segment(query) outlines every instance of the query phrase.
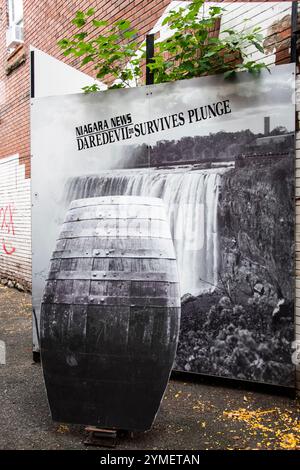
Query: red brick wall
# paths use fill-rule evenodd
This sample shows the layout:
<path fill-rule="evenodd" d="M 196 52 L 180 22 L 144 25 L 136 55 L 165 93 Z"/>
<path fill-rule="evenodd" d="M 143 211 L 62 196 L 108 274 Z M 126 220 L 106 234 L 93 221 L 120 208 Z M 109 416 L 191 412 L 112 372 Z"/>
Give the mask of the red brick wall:
<path fill-rule="evenodd" d="M 5 87 L 5 100 L 0 100 L 0 158 L 16 153 L 20 154 L 20 163 L 26 163 L 26 176 L 30 177 L 29 96 L 29 86 L 30 81 L 29 74 L 29 48 L 30 44 L 59 59 L 77 68 L 80 60 L 72 58 L 65 58 L 57 45 L 57 41 L 61 38 L 75 33 L 76 27 L 71 24 L 71 20 L 74 16 L 77 10 L 85 10 L 93 6 L 97 13 L 97 18 L 112 21 L 122 18 L 127 18 L 131 20 L 133 26 L 139 30 L 141 35 L 145 35 L 153 26 L 171 0 L 168 0 L 67 0 L 44 0 L 40 1 L 24 0 L 24 46 L 20 47 L 15 53 L 9 56 L 6 49 L 6 41 L 5 36 L 8 23 L 6 0 L 0 0 L 0 94 Z M 93 75 L 93 67 L 88 63 L 82 70 Z M 25 61 L 7 75 L 7 69 L 16 66 L 19 61 Z"/>
<path fill-rule="evenodd" d="M 84 10 L 90 7 L 95 7 L 99 19 L 107 19 L 112 21 L 125 17 L 130 19 L 134 27 L 138 28 L 142 35 L 146 33 L 155 23 L 168 4 L 170 0 L 116 0 L 108 2 L 107 0 L 79 0 L 75 1 L 57 0 L 45 0 L 38 2 L 30 0 L 24 0 L 24 45 L 10 57 L 6 50 L 6 30 L 8 23 L 6 0 L 0 0 L 0 74 L 1 88 L 5 87 L 5 103 L 0 102 L 0 158 L 16 153 L 20 154 L 20 163 L 26 163 L 26 175 L 30 177 L 30 141 L 29 118 L 29 98 L 30 76 L 29 46 L 30 44 L 75 67 L 79 66 L 77 60 L 66 58 L 56 44 L 59 39 L 76 31 L 76 27 L 70 23 L 77 10 Z M 25 54 L 27 60 L 8 75 L 6 75 L 6 70 L 18 61 Z M 93 74 L 93 67 L 89 63 L 82 71 Z"/>

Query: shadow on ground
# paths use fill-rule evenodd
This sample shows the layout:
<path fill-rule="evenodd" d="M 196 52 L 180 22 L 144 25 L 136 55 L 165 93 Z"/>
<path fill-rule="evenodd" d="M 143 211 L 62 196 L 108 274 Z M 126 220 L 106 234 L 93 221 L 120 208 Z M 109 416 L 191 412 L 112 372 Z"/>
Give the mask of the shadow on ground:
<path fill-rule="evenodd" d="M 118 449 L 190 450 L 215 449 L 300 449 L 300 424 L 299 420 L 300 402 L 290 398 L 219 386 L 172 380 L 169 385 L 152 431 L 124 438 L 118 444 Z M 6 342 L 6 365 L 0 365 L 0 449 L 88 449 L 83 442 L 86 436 L 84 428 L 80 426 L 71 426 L 52 422 L 49 413 L 40 364 L 32 363 L 31 336 L 31 296 L 0 285 L 0 339 Z"/>

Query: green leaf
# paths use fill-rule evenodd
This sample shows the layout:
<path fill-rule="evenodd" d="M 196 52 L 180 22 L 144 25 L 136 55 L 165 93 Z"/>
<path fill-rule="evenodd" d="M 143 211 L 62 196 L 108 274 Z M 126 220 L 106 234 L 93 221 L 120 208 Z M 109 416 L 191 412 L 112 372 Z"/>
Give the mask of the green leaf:
<path fill-rule="evenodd" d="M 100 89 L 98 85 L 97 84 L 93 84 L 93 85 L 86 86 L 81 89 L 87 94 L 88 93 L 96 92 L 100 91 Z"/>
<path fill-rule="evenodd" d="M 210 15 L 217 16 L 215 15 L 220 15 L 224 10 L 223 8 L 215 6 L 213 6 L 209 8 L 209 11 Z"/>
<path fill-rule="evenodd" d="M 93 56 L 89 55 L 90 56 L 86 56 L 82 61 L 81 64 L 82 66 L 94 60 Z"/>
<path fill-rule="evenodd" d="M 127 86 L 123 83 L 116 83 L 118 84 L 114 84 L 109 87 L 109 89 L 119 89 L 124 88 Z"/>
<path fill-rule="evenodd" d="M 100 27 L 107 26 L 108 24 L 108 22 L 103 20 L 98 20 L 94 19 L 93 18 L 92 23 L 95 27 Z"/>
<path fill-rule="evenodd" d="M 128 39 L 136 35 L 138 32 L 135 28 L 134 30 L 124 31 L 123 33 L 123 37 L 127 39 Z"/>
<path fill-rule="evenodd" d="M 75 17 L 72 21 L 72 23 L 76 25 L 79 28 L 83 27 L 86 23 L 85 19 L 85 15 L 84 12 L 80 11 L 77 11 Z"/>
<path fill-rule="evenodd" d="M 263 53 L 264 53 L 264 47 L 263 49 L 262 45 L 255 41 L 253 41 L 253 45 L 255 46 L 257 50 Z"/>
<path fill-rule="evenodd" d="M 65 50 L 63 53 L 66 57 L 67 56 L 71 54 L 75 54 L 76 53 L 76 49 L 75 49 L 71 47 L 70 48 Z"/>
<path fill-rule="evenodd" d="M 95 14 L 95 12 L 94 8 L 91 8 L 87 10 L 86 14 L 87 16 L 91 16 Z"/>
<path fill-rule="evenodd" d="M 74 18 L 72 21 L 72 23 L 76 25 L 79 28 L 83 27 L 86 23 L 84 19 L 78 18 Z"/>
<path fill-rule="evenodd" d="M 211 57 L 217 54 L 218 52 L 219 51 L 212 50 L 208 51 L 207 53 L 205 53 L 204 57 Z"/>
<path fill-rule="evenodd" d="M 85 32 L 81 32 L 81 33 L 76 34 L 73 36 L 74 38 L 79 40 L 81 41 L 89 34 Z"/>
<path fill-rule="evenodd" d="M 65 38 L 60 40 L 57 43 L 60 47 L 64 49 L 65 48 L 69 46 L 70 42 L 68 39 Z"/>
<path fill-rule="evenodd" d="M 166 17 L 162 22 L 162 26 L 164 26 L 169 23 L 169 17 Z"/>
<path fill-rule="evenodd" d="M 79 10 L 79 11 L 76 12 L 76 16 L 74 17 L 84 19 L 85 15 L 84 12 Z"/>
<path fill-rule="evenodd" d="M 120 20 L 115 23 L 119 28 L 122 32 L 123 31 L 127 29 L 130 28 L 131 24 L 129 20 Z"/>
<path fill-rule="evenodd" d="M 232 77 L 235 76 L 236 72 L 235 70 L 229 70 L 224 73 L 224 78 L 227 79 Z"/>

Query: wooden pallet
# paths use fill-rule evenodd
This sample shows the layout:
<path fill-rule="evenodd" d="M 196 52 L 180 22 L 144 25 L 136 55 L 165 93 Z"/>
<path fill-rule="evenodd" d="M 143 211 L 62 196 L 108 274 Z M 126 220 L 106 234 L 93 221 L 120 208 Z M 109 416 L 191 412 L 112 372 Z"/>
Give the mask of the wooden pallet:
<path fill-rule="evenodd" d="M 115 448 L 117 444 L 117 430 L 103 429 L 91 426 L 85 428 L 86 433 L 88 431 L 88 436 L 84 442 L 85 446 L 89 446 L 104 447 Z"/>

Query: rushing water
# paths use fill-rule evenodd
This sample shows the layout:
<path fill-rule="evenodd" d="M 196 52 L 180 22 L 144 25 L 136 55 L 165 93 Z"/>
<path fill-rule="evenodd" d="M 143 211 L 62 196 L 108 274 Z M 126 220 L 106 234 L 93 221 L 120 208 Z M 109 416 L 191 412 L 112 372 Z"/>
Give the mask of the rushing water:
<path fill-rule="evenodd" d="M 218 243 L 217 210 L 220 178 L 226 169 L 222 168 L 199 170 L 178 167 L 174 169 L 144 169 L 104 171 L 96 175 L 77 177 L 70 180 L 67 190 L 67 201 L 82 198 L 115 195 L 134 195 L 158 197 L 164 199 L 170 222 L 171 231 L 175 247 L 181 284 L 181 291 L 182 295 L 186 293 L 197 295 L 204 291 L 210 290 L 217 284 L 219 254 Z"/>

